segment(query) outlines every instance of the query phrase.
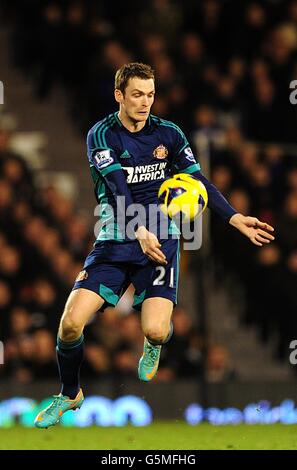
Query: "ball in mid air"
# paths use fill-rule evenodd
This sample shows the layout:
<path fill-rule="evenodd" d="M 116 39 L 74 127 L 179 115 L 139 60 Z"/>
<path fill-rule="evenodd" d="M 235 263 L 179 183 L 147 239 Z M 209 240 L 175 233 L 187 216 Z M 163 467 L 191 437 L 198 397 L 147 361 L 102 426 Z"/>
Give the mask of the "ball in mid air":
<path fill-rule="evenodd" d="M 171 218 L 180 215 L 182 216 L 184 221 L 192 220 L 198 215 L 202 214 L 206 207 L 208 202 L 208 196 L 206 188 L 202 182 L 185 173 L 179 173 L 168 179 L 163 182 L 159 190 L 158 195 L 160 207 L 164 214 Z"/>

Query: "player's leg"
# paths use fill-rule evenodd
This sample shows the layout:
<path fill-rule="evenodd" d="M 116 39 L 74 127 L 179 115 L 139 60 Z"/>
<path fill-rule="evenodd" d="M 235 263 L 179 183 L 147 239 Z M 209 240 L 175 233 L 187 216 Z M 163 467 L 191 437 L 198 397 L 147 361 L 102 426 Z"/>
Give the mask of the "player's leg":
<path fill-rule="evenodd" d="M 127 270 L 126 265 L 122 266 L 118 263 L 124 255 L 128 260 L 133 247 L 122 244 L 118 245 L 107 242 L 99 242 L 85 260 L 84 270 L 80 272 L 75 282 L 73 290 L 68 299 L 60 324 L 58 336 L 57 355 L 62 385 L 62 392 L 57 396 L 49 407 L 38 415 L 35 421 L 36 427 L 46 427 L 56 424 L 64 412 L 70 409 L 79 408 L 84 400 L 79 383 L 79 371 L 83 356 L 83 330 L 85 325 L 96 312 L 109 305 L 115 306 L 127 282 Z"/>
<path fill-rule="evenodd" d="M 140 379 L 146 381 L 151 380 L 157 371 L 161 349 L 161 345 L 169 340 L 173 332 L 171 319 L 173 308 L 177 301 L 177 295 L 179 271 L 179 240 L 175 239 L 168 239 L 162 243 L 162 250 L 166 256 L 167 262 L 167 266 L 156 265 L 149 262 L 133 274 L 132 281 L 135 288 L 135 299 L 134 306 L 137 310 L 142 304 L 142 326 L 145 337 L 144 346 L 144 351 L 139 363 L 138 374 Z"/>
<path fill-rule="evenodd" d="M 71 292 L 66 303 L 65 308 L 60 323 L 57 340 L 57 358 L 59 369 L 61 383 L 62 385 L 61 394 L 72 399 L 76 397 L 80 389 L 79 373 L 83 357 L 83 351 L 84 343 L 83 330 L 85 326 L 96 312 L 101 309 L 104 303 L 104 299 L 91 290 L 83 288 L 79 288 Z"/>
<path fill-rule="evenodd" d="M 168 340 L 168 336 L 170 332 L 171 320 L 173 309 L 173 302 L 166 298 L 158 297 L 152 298 L 154 297 L 145 299 L 142 305 L 141 314 L 141 324 L 144 335 L 152 344 L 162 344 Z"/>
<path fill-rule="evenodd" d="M 149 381 L 156 375 L 158 368 L 162 344 L 165 344 L 171 337 L 173 332 L 172 327 L 171 318 L 174 305 L 172 301 L 166 298 L 157 297 L 144 300 L 141 311 L 141 320 L 142 330 L 145 336 L 143 354 L 139 362 L 138 373 L 140 380 Z"/>
<path fill-rule="evenodd" d="M 93 291 L 84 288 L 80 288 L 72 291 L 68 298 L 60 323 L 57 341 L 57 358 L 61 383 L 62 387 L 60 395 L 55 396 L 53 401 L 49 407 L 39 413 L 35 420 L 35 426 L 42 428 L 46 428 L 57 423 L 63 414 L 70 409 L 74 410 L 81 407 L 84 399 L 82 391 L 80 387 L 80 369 L 83 358 L 83 346 L 84 344 L 83 331 L 85 325 L 91 318 L 103 305 L 105 300 Z"/>

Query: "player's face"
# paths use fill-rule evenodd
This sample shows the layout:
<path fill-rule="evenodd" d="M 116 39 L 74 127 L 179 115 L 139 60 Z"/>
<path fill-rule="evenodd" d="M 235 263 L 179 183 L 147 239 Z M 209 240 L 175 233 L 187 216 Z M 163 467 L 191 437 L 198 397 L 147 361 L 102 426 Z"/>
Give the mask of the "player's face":
<path fill-rule="evenodd" d="M 122 98 L 121 103 L 122 109 L 126 114 L 129 118 L 135 122 L 139 122 L 146 121 L 149 115 L 152 104 L 153 104 L 155 91 L 154 80 L 152 79 L 141 79 L 136 77 L 130 79 L 124 93 L 121 98 Z"/>

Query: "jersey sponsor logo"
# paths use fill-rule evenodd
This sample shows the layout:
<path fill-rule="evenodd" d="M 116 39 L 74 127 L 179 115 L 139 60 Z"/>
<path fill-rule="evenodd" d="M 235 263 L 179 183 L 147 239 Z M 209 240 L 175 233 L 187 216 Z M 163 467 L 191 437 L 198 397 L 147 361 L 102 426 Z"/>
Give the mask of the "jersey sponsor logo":
<path fill-rule="evenodd" d="M 142 165 L 134 167 L 122 167 L 127 174 L 127 183 L 139 183 L 148 181 L 152 181 L 161 179 L 165 179 L 165 169 L 167 165 L 167 162 L 160 162 L 154 164 L 146 165 Z"/>
<path fill-rule="evenodd" d="M 110 164 L 114 162 L 114 160 L 111 156 L 110 153 L 110 149 L 106 150 L 99 151 L 95 154 L 94 158 L 97 164 L 97 167 L 99 170 L 104 168 Z"/>
<path fill-rule="evenodd" d="M 88 278 L 88 274 L 86 270 L 82 270 L 84 271 L 80 271 L 76 278 L 75 282 L 76 282 L 84 280 Z"/>
<path fill-rule="evenodd" d="M 184 151 L 186 155 L 186 159 L 190 161 L 191 162 L 196 163 L 196 161 L 192 151 L 190 147 L 186 147 L 184 150 Z"/>
<path fill-rule="evenodd" d="M 162 144 L 160 145 L 154 149 L 153 154 L 155 158 L 159 159 L 163 159 L 167 157 L 168 155 L 168 149 Z"/>

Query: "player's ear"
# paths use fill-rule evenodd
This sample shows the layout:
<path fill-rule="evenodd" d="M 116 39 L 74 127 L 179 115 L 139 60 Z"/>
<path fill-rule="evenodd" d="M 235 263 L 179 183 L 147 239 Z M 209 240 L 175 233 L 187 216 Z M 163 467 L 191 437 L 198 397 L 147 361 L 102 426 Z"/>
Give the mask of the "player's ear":
<path fill-rule="evenodd" d="M 118 103 L 122 103 L 123 99 L 123 95 L 121 91 L 122 90 L 116 89 L 115 88 L 114 95 L 115 99 Z"/>

